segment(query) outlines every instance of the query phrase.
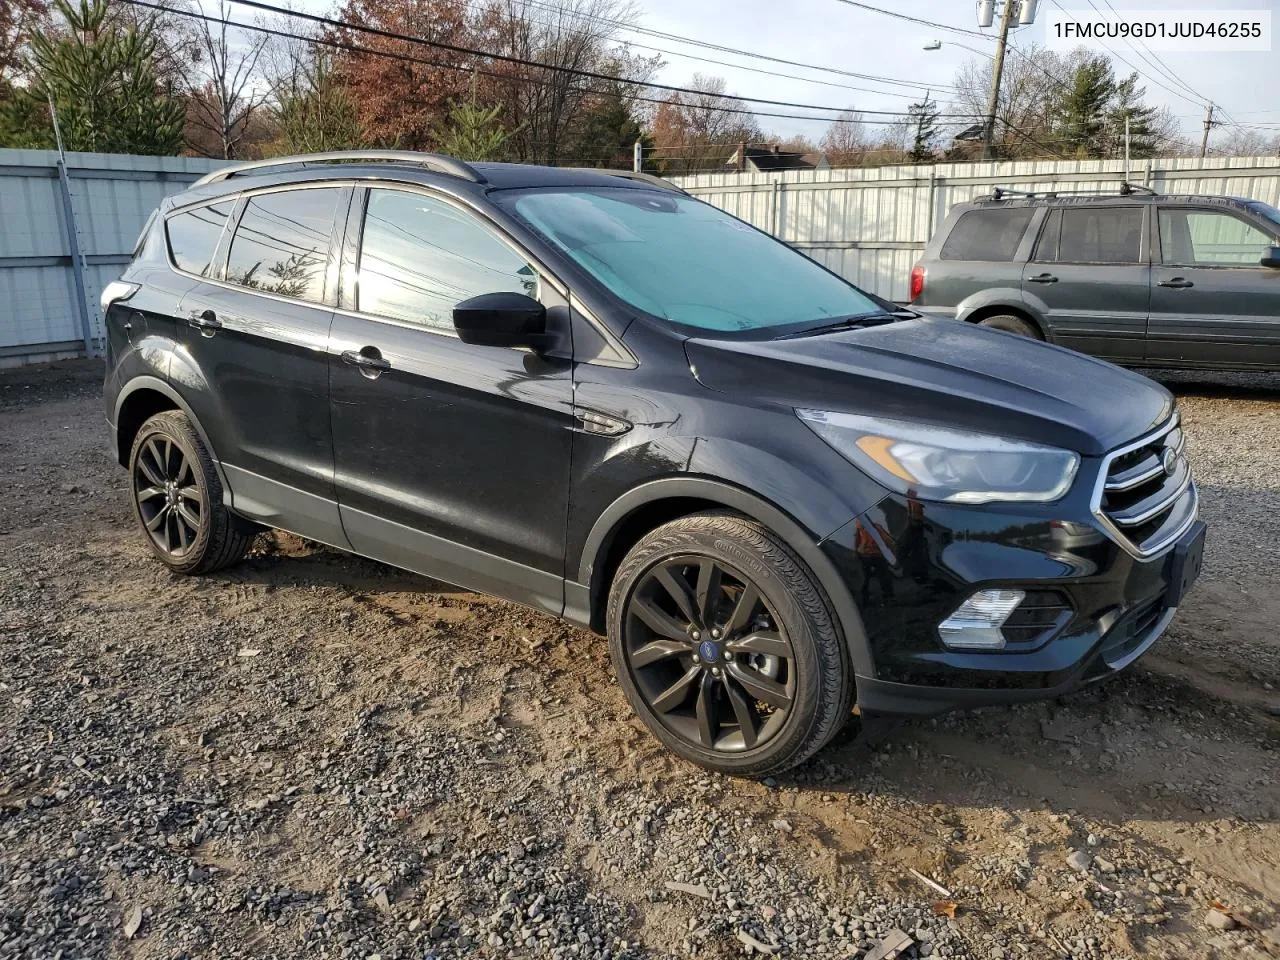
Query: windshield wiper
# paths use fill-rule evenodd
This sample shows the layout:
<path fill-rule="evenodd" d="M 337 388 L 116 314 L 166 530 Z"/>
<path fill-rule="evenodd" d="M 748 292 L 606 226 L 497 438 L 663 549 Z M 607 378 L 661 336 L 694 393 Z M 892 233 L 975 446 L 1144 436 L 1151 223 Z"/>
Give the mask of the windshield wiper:
<path fill-rule="evenodd" d="M 919 316 L 913 312 L 904 310 L 903 311 L 857 314 L 834 319 L 816 326 L 781 335 L 772 339 L 781 340 L 812 336 L 845 330 L 880 326 Z"/>

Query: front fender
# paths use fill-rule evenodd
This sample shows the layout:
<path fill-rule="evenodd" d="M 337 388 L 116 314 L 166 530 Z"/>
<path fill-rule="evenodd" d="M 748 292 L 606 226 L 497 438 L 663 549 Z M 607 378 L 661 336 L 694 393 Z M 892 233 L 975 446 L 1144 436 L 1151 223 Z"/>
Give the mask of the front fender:
<path fill-rule="evenodd" d="M 832 562 L 819 546 L 821 538 L 796 517 L 743 485 L 694 473 L 652 479 L 626 491 L 603 510 L 587 535 L 578 570 L 578 584 L 589 585 L 590 603 L 609 585 L 602 583 L 597 566 L 607 555 L 616 533 L 634 513 L 661 500 L 692 499 L 714 503 L 757 520 L 783 539 L 791 550 L 801 558 L 818 580 L 831 604 L 856 673 L 865 676 L 874 676 L 874 668 L 866 633 L 851 594 Z"/>

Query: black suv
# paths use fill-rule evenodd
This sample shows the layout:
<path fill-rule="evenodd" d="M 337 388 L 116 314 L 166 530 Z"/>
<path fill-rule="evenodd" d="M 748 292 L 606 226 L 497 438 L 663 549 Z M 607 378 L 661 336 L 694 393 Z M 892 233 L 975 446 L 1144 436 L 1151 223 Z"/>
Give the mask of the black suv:
<path fill-rule="evenodd" d="M 1122 669 L 1155 642 L 1199 568 L 1204 533 L 1173 397 L 1152 381 L 1051 345 L 897 311 L 760 231 L 653 178 L 386 152 L 264 162 L 219 171 L 165 202 L 145 230 L 131 265 L 102 295 L 109 333 L 106 409 L 140 529 L 157 558 L 179 573 L 209 573 L 239 559 L 261 527 L 272 527 L 539 609 L 605 636 L 627 698 L 655 734 L 681 755 L 717 771 L 759 776 L 797 764 L 827 743 L 858 705 L 864 712 L 913 713 L 1057 694 Z"/>
<path fill-rule="evenodd" d="M 913 308 L 929 315 L 963 320 L 1046 340 L 1119 363 L 1142 366 L 1280 371 L 1280 211 L 1260 201 L 1228 197 L 1159 195 L 1127 184 L 1118 196 L 1026 194 L 1004 189 L 985 200 L 957 205 L 930 243 L 910 279 Z"/>

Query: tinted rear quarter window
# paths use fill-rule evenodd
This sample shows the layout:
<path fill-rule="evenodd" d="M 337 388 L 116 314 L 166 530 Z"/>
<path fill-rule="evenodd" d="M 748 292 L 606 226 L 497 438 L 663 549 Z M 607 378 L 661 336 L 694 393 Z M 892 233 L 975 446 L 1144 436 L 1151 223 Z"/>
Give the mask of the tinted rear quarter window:
<path fill-rule="evenodd" d="M 962 215 L 946 240 L 940 252 L 940 259 L 947 260 L 990 261 L 1011 261 L 1034 212 L 1030 207 L 1009 209 L 971 210 Z"/>
<path fill-rule="evenodd" d="M 1061 231 L 1057 261 L 1069 263 L 1120 263 L 1131 264 L 1139 262 L 1143 221 L 1142 209 L 1138 207 L 1065 208 L 1061 212 Z"/>
<path fill-rule="evenodd" d="M 165 225 L 173 264 L 181 270 L 201 276 L 210 276 L 213 258 L 224 227 L 234 207 L 233 203 L 229 201 L 200 207 L 168 217 Z"/>
<path fill-rule="evenodd" d="M 336 187 L 275 192 L 250 197 L 242 214 L 230 247 L 227 268 L 227 281 L 281 296 L 318 303 L 323 302 L 325 275 L 337 201 L 341 191 Z"/>

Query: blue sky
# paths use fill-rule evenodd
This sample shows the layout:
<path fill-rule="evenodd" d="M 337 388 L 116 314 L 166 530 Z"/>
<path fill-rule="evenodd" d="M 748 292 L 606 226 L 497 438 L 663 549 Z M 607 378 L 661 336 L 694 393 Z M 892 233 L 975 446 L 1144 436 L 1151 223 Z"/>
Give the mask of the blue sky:
<path fill-rule="evenodd" d="M 939 85 L 936 96 L 944 97 L 960 65 L 975 56 L 953 42 L 992 52 L 995 40 L 953 34 L 851 7 L 834 0 L 640 0 L 642 26 L 797 61 Z M 1159 53 L 1167 67 L 1201 96 L 1196 97 L 1175 85 L 1124 43 L 1111 47 L 1143 74 L 1149 102 L 1170 107 L 1189 135 L 1199 136 L 1206 98 L 1217 102 L 1240 124 L 1274 124 L 1280 134 L 1280 103 L 1274 95 L 1280 71 L 1280 53 Z M 659 78 L 665 83 L 686 83 L 695 71 L 724 76 L 732 93 L 775 99 L 885 110 L 903 110 L 910 97 L 871 94 L 781 78 L 665 55 L 666 64 Z M 955 26 L 977 29 L 973 0 L 868 0 L 872 5 Z M 1212 10 L 1273 9 L 1270 0 L 1110 0 L 1117 10 L 1163 9 Z M 877 87 L 854 79 L 803 71 L 640 36 L 633 39 L 677 51 L 836 82 Z M 764 126 L 784 135 L 802 133 L 816 139 L 825 130 L 826 123 L 765 118 Z M 1016 46 L 1044 42 L 1043 14 L 1035 25 L 1015 31 Z M 1087 0 L 1055 0 L 1064 8 L 1090 10 Z M 941 50 L 926 53 L 921 47 L 935 38 L 944 42 Z M 1117 61 L 1117 74 L 1126 76 L 1132 69 Z M 1041 0 L 1041 10 L 1050 9 L 1054 0 Z M 1162 88 L 1157 81 L 1179 92 Z"/>

